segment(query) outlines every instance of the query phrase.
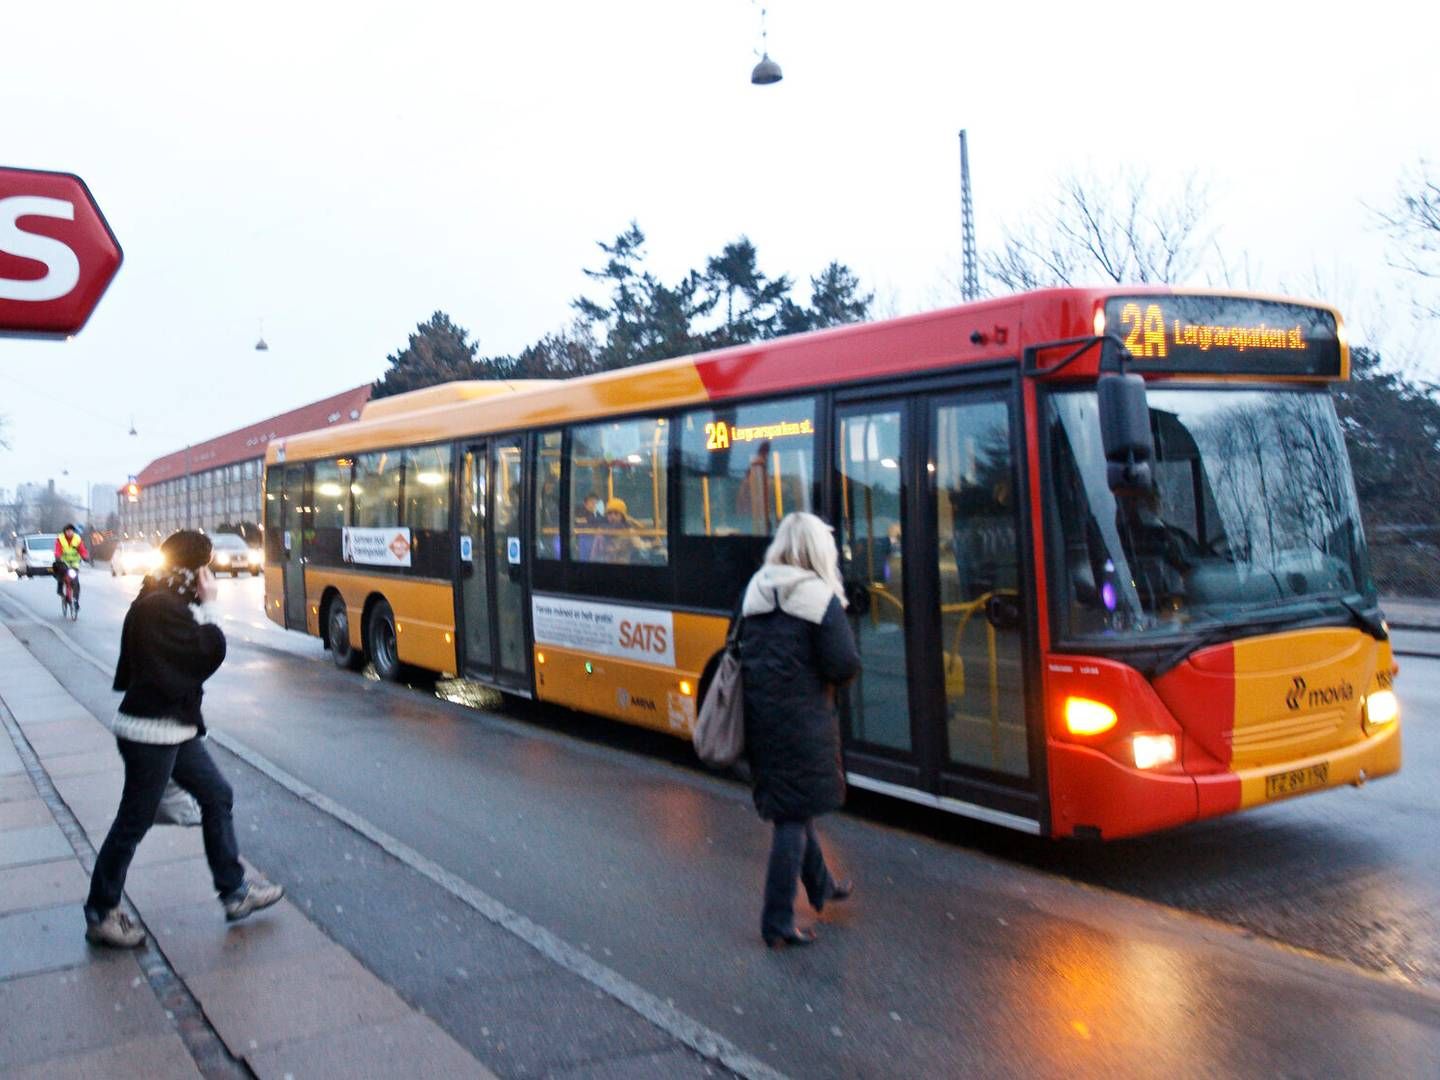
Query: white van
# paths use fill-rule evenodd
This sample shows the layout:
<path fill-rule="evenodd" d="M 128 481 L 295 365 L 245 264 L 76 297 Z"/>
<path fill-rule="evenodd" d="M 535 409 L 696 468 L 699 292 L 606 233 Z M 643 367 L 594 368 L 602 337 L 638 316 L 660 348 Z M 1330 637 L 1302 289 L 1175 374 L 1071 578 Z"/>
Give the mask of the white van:
<path fill-rule="evenodd" d="M 16 564 L 15 571 L 18 577 L 50 576 L 55 559 L 54 550 L 57 534 L 32 534 L 16 539 Z"/>

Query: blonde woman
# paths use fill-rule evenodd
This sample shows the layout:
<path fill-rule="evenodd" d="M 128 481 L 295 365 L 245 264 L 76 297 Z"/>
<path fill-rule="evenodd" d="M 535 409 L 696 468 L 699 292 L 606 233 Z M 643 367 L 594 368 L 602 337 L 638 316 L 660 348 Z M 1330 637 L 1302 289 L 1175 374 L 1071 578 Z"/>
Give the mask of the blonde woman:
<path fill-rule="evenodd" d="M 813 819 L 844 804 L 845 793 L 834 690 L 859 674 L 860 658 L 846 616 L 835 543 L 829 526 L 811 513 L 790 513 L 780 522 L 763 564 L 748 584 L 743 598 L 740 643 L 746 727 L 746 752 L 752 769 L 754 803 L 761 817 L 774 825 L 761 925 L 762 940 L 772 948 L 813 943 L 815 933 L 795 926 L 794 900 L 797 878 L 804 886 L 811 906 L 818 913 L 828 901 L 847 899 L 853 885 L 834 881 L 826 866 Z"/>

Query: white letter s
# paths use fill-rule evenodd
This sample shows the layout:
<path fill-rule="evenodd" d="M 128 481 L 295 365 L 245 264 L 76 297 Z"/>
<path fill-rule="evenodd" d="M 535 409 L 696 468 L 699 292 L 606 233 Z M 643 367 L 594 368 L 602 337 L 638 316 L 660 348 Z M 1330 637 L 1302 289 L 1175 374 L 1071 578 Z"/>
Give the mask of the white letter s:
<path fill-rule="evenodd" d="M 44 263 L 48 274 L 37 280 L 18 280 L 0 277 L 0 300 L 43 302 L 64 297 L 74 289 L 80 278 L 79 259 L 69 246 L 53 238 L 25 232 L 18 227 L 18 218 L 28 215 L 74 220 L 74 205 L 64 200 L 35 196 L 14 196 L 0 200 L 0 251 Z"/>

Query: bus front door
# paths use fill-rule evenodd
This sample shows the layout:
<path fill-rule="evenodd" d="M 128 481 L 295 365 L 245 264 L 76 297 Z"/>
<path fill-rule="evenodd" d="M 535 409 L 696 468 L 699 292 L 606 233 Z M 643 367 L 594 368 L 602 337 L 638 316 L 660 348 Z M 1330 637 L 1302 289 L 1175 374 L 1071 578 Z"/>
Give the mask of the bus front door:
<path fill-rule="evenodd" d="M 847 765 L 853 784 L 1034 831 L 1039 814 L 1024 690 L 1026 609 L 1016 486 L 1018 401 L 1011 383 L 948 393 L 923 393 L 837 403 L 834 428 L 836 528 L 851 623 L 862 658 L 862 674 L 848 689 L 845 702 Z"/>
<path fill-rule="evenodd" d="M 523 438 L 503 437 L 466 447 L 462 469 L 462 515 L 460 537 L 460 618 L 464 631 L 466 673 L 510 692 L 529 695 L 532 691 L 527 634 L 529 594 L 523 537 Z"/>

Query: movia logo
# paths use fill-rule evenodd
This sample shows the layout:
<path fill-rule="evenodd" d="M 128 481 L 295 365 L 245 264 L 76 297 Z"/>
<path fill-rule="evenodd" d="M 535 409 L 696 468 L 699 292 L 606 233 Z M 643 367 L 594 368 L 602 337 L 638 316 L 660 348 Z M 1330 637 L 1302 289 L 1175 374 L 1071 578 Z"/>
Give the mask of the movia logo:
<path fill-rule="evenodd" d="M 1295 676 L 1286 698 L 1286 705 L 1290 710 L 1295 711 L 1303 707 L 1312 708 L 1331 706 L 1354 700 L 1355 694 L 1353 686 L 1348 681 L 1329 686 L 1310 688 L 1303 677 Z"/>

